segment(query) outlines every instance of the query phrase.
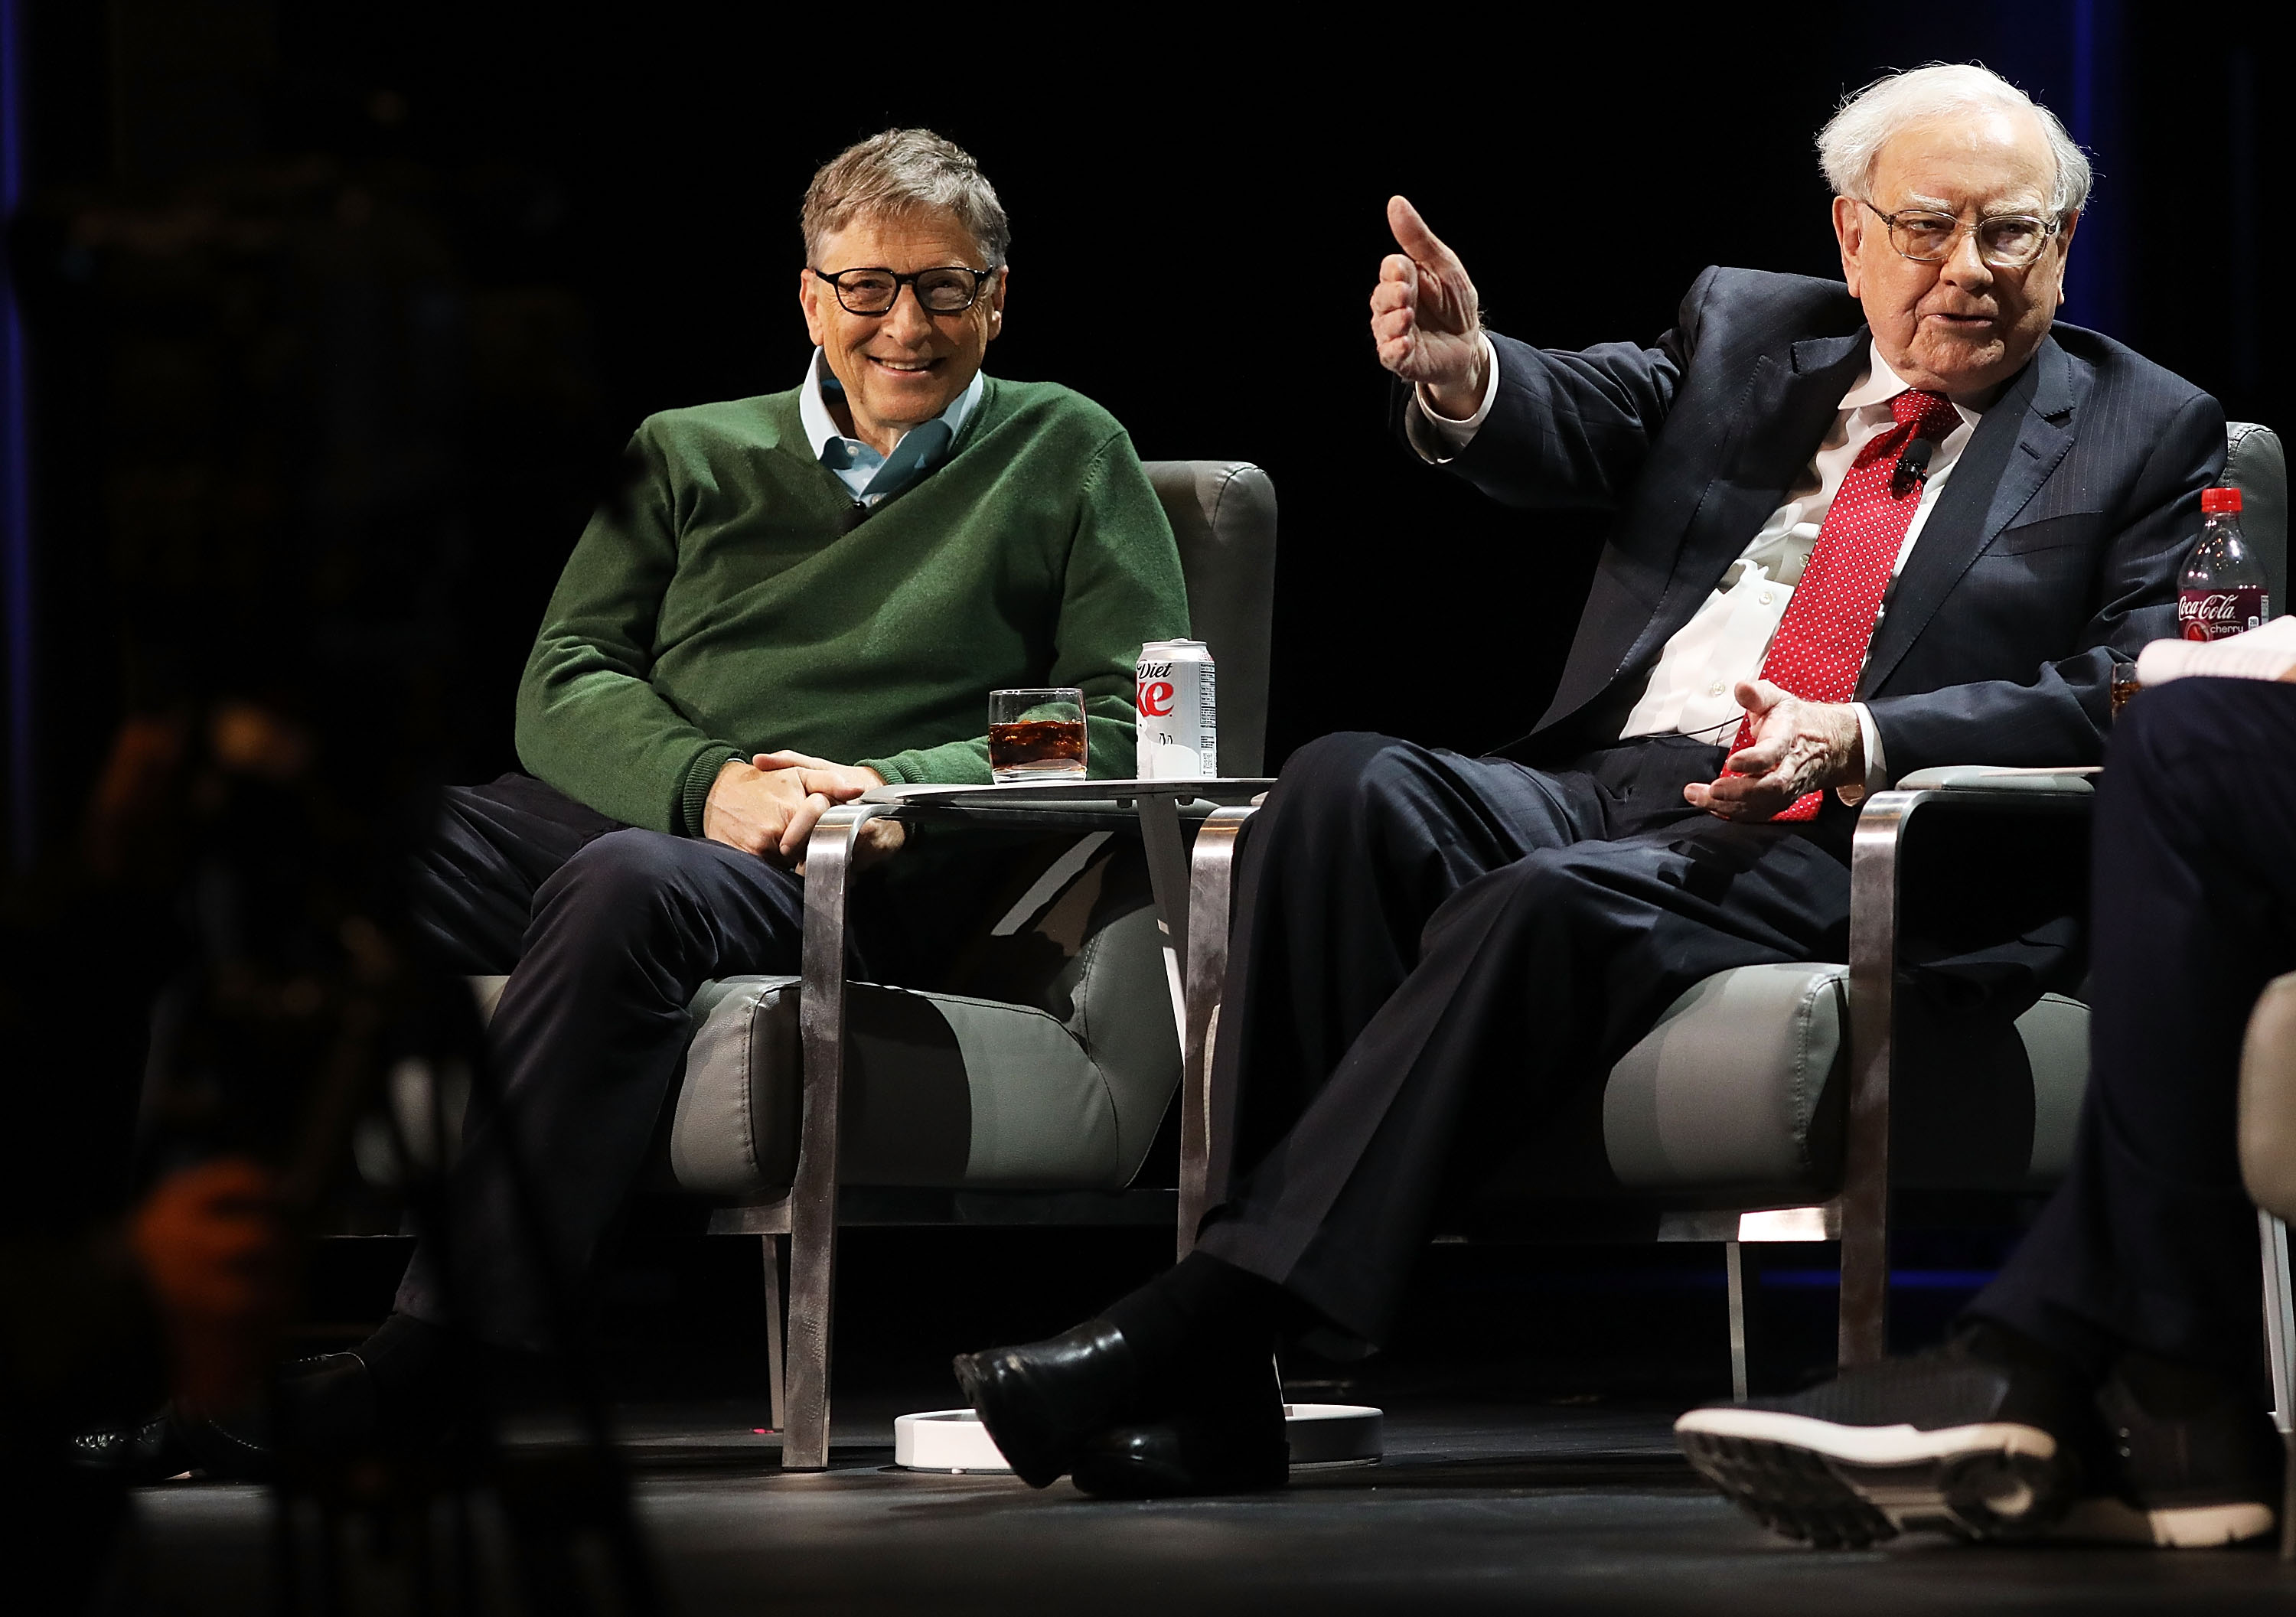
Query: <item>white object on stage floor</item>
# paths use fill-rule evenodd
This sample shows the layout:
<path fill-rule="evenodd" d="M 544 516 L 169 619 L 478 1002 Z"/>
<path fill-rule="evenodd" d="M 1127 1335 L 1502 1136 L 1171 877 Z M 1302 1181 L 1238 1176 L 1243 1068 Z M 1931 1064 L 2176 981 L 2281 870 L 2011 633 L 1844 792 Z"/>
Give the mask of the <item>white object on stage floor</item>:
<path fill-rule="evenodd" d="M 1010 1473 L 1010 1467 L 973 1411 L 968 1408 L 915 1413 L 898 1416 L 895 1422 L 895 1465 L 906 1469 L 958 1473 Z M 1287 1437 L 1292 1465 L 1369 1463 L 1381 1458 L 1383 1443 L 1382 1410 L 1367 1406 L 1294 1403 L 1285 1405 Z"/>

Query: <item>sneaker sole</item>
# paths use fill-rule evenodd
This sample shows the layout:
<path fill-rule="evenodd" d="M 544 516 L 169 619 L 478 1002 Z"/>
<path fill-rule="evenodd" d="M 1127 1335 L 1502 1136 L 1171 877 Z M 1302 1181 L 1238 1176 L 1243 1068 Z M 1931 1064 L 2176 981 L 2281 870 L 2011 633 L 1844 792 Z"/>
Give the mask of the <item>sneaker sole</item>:
<path fill-rule="evenodd" d="M 1909 1426 L 1848 1426 L 1777 1411 L 1716 1408 L 1693 1411 L 1676 1424 L 1677 1439 L 1691 1463 L 1742 1507 L 1775 1531 L 1824 1547 L 1860 1547 L 1909 1531 L 1935 1529 L 1975 1541 L 2036 1537 L 2053 1519 L 2065 1486 L 2055 1438 L 2039 1428 L 2011 1423 L 1988 1423 L 1926 1432 Z"/>
<path fill-rule="evenodd" d="M 2160 1548 L 2210 1548 L 2257 1539 L 2271 1533 L 2277 1523 L 2273 1508 L 2259 1501 L 2239 1501 L 2213 1505 L 2142 1509 L 2117 1498 L 2088 1498 L 2076 1502 L 2047 1534 L 2050 1539 L 2078 1542 L 2149 1545 Z"/>

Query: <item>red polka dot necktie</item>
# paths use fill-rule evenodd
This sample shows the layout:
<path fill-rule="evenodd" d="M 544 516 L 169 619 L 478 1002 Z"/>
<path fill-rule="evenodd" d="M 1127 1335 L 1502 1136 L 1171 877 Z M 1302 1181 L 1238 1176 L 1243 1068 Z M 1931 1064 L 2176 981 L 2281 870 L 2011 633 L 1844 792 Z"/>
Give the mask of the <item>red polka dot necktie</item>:
<path fill-rule="evenodd" d="M 1819 535 L 1762 665 L 1759 677 L 1807 701 L 1838 704 L 1852 698 L 1895 562 L 1921 498 L 1921 480 L 1898 475 L 1898 457 L 1916 437 L 1938 445 L 1961 421 L 1948 398 L 1938 393 L 1907 390 L 1890 401 L 1896 425 L 1870 440 L 1859 452 L 1831 504 Z M 1778 821 L 1805 821 L 1815 816 L 1823 793 L 1810 792 L 1773 817 Z M 1752 744 L 1751 718 L 1742 720 L 1730 751 L 1735 751 Z"/>

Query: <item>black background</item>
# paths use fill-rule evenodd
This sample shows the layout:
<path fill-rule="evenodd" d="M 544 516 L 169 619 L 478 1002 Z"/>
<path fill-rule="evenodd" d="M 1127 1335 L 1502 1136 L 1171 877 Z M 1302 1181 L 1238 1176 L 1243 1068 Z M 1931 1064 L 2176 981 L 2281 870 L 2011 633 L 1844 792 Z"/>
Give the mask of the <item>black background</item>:
<path fill-rule="evenodd" d="M 2096 152 L 2103 179 L 2074 251 L 2072 318 L 2098 324 L 2220 394 L 2234 415 L 2272 420 L 2262 379 L 2284 372 L 2285 328 L 2259 314 L 2264 267 L 2279 262 L 2286 111 L 2225 13 L 2069 1 L 1960 8 L 1634 7 L 1562 21 L 1543 7 L 1470 23 L 1448 11 L 1341 26 L 1332 15 L 1263 24 L 1226 11 L 883 13 L 668 4 L 608 15 L 460 5 L 121 2 L 109 8 L 34 4 L 24 33 L 33 96 L 29 180 L 46 197 L 167 197 L 219 167 L 311 149 L 414 165 L 464 203 L 458 274 L 472 286 L 558 288 L 579 308 L 598 445 L 595 477 L 484 503 L 464 619 L 465 773 L 507 766 L 510 690 L 542 604 L 613 447 L 650 410 L 791 386 L 808 351 L 791 288 L 801 258 L 795 205 L 813 167 L 853 140 L 894 123 L 929 124 L 977 154 L 1014 221 L 1013 300 L 990 370 L 1074 385 L 1127 423 L 1144 457 L 1248 457 L 1274 475 L 1282 520 L 1269 761 L 1332 727 L 1371 727 L 1473 749 L 1502 743 L 1536 717 L 1559 665 L 1592 560 L 1587 531 L 1504 514 L 1392 445 L 1365 322 L 1390 193 L 1408 193 L 1475 273 L 1493 326 L 1548 346 L 1656 337 L 1697 270 L 1711 262 L 1837 274 L 1810 138 L 1841 94 L 1893 65 L 1981 57 L 2059 108 Z M 41 799 L 67 820 L 122 700 L 105 670 L 103 581 L 75 559 L 102 546 L 102 417 L 62 342 L 37 321 Z"/>

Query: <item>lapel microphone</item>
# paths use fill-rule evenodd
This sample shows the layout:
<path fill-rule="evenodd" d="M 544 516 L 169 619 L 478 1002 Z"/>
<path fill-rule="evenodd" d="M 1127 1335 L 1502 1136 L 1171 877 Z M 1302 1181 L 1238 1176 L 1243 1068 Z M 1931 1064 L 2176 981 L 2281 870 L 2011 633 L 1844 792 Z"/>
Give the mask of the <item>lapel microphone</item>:
<path fill-rule="evenodd" d="M 1908 488 L 1925 482 L 1929 465 L 1936 446 L 1925 438 L 1916 437 L 1907 444 L 1893 470 L 1891 480 L 1892 497 L 1902 497 Z"/>

